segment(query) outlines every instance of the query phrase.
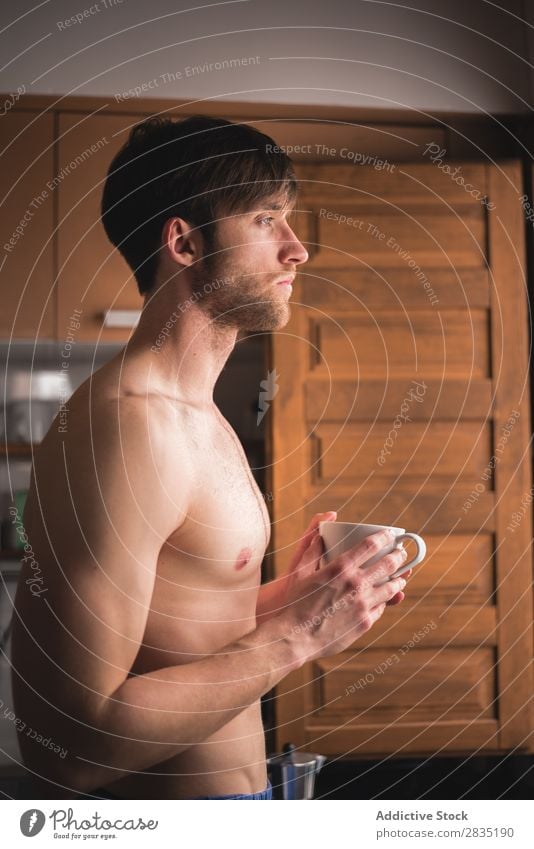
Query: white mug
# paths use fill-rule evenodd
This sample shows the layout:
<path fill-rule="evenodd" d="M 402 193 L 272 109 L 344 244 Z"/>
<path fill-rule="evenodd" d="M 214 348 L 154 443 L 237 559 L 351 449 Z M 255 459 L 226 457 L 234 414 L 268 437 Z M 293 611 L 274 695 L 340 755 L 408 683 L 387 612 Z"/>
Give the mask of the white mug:
<path fill-rule="evenodd" d="M 319 531 L 324 543 L 325 551 L 321 560 L 321 564 L 329 562 L 367 537 L 377 532 L 391 528 L 395 534 L 395 538 L 391 543 L 386 545 L 375 555 L 365 562 L 366 567 L 373 564 L 396 548 L 402 548 L 402 539 L 411 539 L 415 541 L 418 550 L 415 557 L 401 566 L 395 573 L 379 583 L 384 583 L 403 574 L 410 569 L 422 562 L 426 554 L 426 545 L 422 537 L 414 533 L 406 532 L 405 529 L 384 525 L 361 524 L 355 523 L 324 521 L 319 523 Z"/>

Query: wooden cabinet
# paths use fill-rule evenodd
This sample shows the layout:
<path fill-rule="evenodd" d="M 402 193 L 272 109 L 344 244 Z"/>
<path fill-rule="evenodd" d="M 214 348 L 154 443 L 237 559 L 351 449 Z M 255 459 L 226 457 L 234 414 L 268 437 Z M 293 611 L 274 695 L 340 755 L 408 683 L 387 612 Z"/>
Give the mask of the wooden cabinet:
<path fill-rule="evenodd" d="M 90 115 L 73 113 L 59 115 L 58 174 L 62 178 L 58 193 L 59 228 L 58 233 L 58 331 L 60 340 L 67 332 L 70 317 L 78 309 L 80 326 L 76 334 L 77 340 L 120 341 L 128 338 L 129 330 L 103 326 L 103 315 L 108 310 L 139 311 L 143 302 L 130 269 L 119 253 L 108 240 L 100 220 L 100 205 L 104 181 L 112 158 L 126 140 L 130 128 L 141 119 L 132 116 Z"/>
<path fill-rule="evenodd" d="M 487 751 L 526 750 L 532 738 L 532 523 L 528 510 L 514 528 L 513 515 L 531 491 L 527 305 L 521 168 L 515 161 L 495 165 L 455 163 L 469 186 L 490 200 L 484 204 L 437 165 L 404 163 L 391 172 L 335 165 L 299 165 L 300 194 L 295 224 L 313 254 L 296 279 L 290 325 L 272 338 L 272 364 L 279 374 L 279 390 L 271 416 L 274 574 L 284 573 L 288 555 L 313 514 L 335 508 L 339 520 L 394 525 L 423 534 L 429 551 L 425 563 L 414 570 L 403 604 L 387 609 L 374 628 L 344 653 L 312 663 L 285 679 L 277 688 L 277 749 L 288 740 L 327 755 L 366 756 Z"/>
<path fill-rule="evenodd" d="M 2 308 L 0 312 L 0 336 L 5 339 L 26 338 L 50 339 L 54 337 L 56 313 L 53 260 L 54 207 L 56 198 L 51 181 L 54 174 L 54 151 L 53 115 L 29 111 L 13 111 L 0 118 L 0 148 L 1 152 L 0 193 L 2 200 L 2 247 L 0 263 L 0 285 Z"/>
<path fill-rule="evenodd" d="M 41 114 L 23 111 L 12 111 L 0 120 L 0 142 L 2 153 L 0 184 L 3 201 L 3 246 L 0 274 L 2 301 L 0 332 L 2 338 L 56 339 L 61 342 L 74 335 L 76 341 L 125 341 L 131 332 L 129 327 L 104 327 L 104 314 L 109 310 L 127 312 L 121 319 L 133 322 L 142 306 L 142 299 L 127 264 L 108 241 L 100 221 L 100 203 L 104 180 L 112 157 L 126 139 L 130 127 L 143 117 L 99 115 L 80 113 Z"/>

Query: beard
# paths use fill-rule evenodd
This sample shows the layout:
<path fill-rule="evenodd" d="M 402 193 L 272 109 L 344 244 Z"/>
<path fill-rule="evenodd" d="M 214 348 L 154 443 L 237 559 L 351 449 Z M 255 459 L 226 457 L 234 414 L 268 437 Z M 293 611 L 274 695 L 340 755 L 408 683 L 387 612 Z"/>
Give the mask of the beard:
<path fill-rule="evenodd" d="M 223 328 L 236 328 L 241 331 L 251 332 L 272 331 L 282 328 L 288 323 L 290 316 L 290 309 L 287 296 L 272 280 L 276 274 L 255 271 L 235 270 L 235 264 L 229 259 L 225 260 L 223 254 L 210 250 L 208 255 L 192 267 L 193 277 L 192 292 L 200 309 L 213 320 L 216 327 Z"/>

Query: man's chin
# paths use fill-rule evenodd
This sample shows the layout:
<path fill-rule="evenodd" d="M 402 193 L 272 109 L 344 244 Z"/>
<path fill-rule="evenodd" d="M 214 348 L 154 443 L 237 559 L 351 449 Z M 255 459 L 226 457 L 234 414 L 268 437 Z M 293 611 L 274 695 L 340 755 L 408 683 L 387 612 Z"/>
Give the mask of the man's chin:
<path fill-rule="evenodd" d="M 272 332 L 287 326 L 291 315 L 289 303 L 283 303 L 272 304 L 268 306 L 264 303 L 257 303 L 249 302 L 240 306 L 228 303 L 223 305 L 219 302 L 216 306 L 218 315 L 214 315 L 213 305 L 209 303 L 211 317 L 219 327 L 233 327 L 245 332 Z M 209 305 L 205 303 L 204 308 Z"/>
<path fill-rule="evenodd" d="M 250 332 L 273 332 L 284 328 L 288 323 L 290 319 L 290 311 L 289 307 L 284 312 L 248 320 L 244 324 L 240 323 L 240 329 Z"/>

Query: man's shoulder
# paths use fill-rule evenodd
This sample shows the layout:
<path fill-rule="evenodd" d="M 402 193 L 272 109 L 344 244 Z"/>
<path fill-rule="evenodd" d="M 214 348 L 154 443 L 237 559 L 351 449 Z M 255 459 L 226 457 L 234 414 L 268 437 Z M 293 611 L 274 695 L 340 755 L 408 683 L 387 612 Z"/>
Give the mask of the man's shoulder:
<path fill-rule="evenodd" d="M 69 461 L 82 462 L 92 457 L 96 460 L 102 454 L 106 456 L 118 453 L 125 456 L 137 456 L 140 461 L 147 455 L 158 463 L 172 464 L 173 458 L 180 454 L 189 452 L 191 425 L 185 405 L 171 403 L 169 399 L 158 394 L 138 392 L 130 385 L 121 386 L 112 374 L 101 368 L 82 383 L 62 407 L 40 447 L 38 453 L 42 459 L 60 452 L 67 454 Z"/>
<path fill-rule="evenodd" d="M 103 367 L 88 377 L 75 391 L 68 402 L 68 414 L 73 425 L 80 427 L 90 426 L 107 431 L 118 426 L 128 432 L 140 429 L 154 428 L 171 429 L 183 417 L 180 405 L 172 405 L 167 398 L 159 393 L 148 391 L 145 386 L 139 385 L 113 370 Z"/>

